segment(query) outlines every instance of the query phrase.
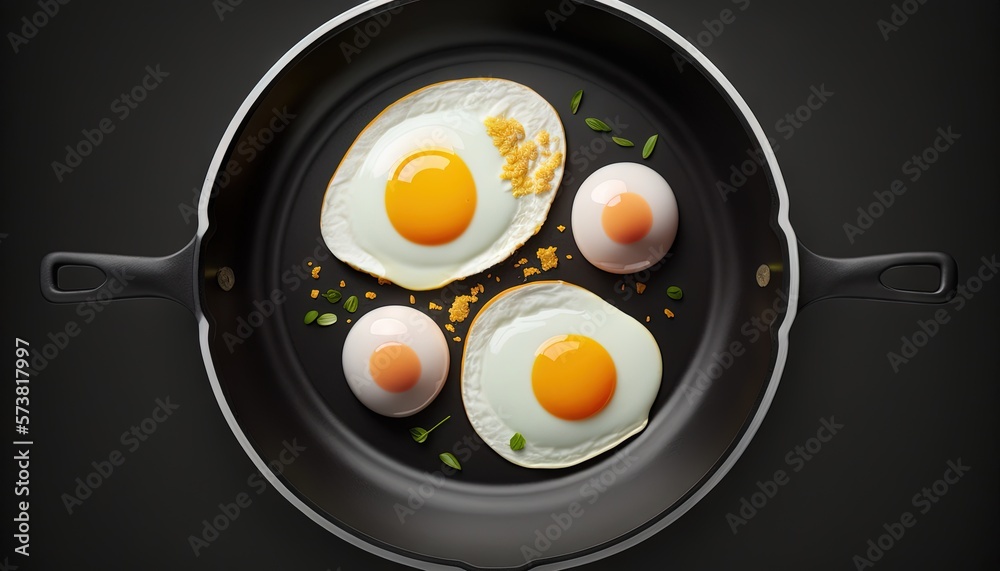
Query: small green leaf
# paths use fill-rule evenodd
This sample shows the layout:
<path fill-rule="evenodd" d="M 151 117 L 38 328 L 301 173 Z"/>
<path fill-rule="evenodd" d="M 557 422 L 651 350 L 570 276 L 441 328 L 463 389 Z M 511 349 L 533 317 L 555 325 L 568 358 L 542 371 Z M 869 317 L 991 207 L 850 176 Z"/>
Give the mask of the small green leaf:
<path fill-rule="evenodd" d="M 571 109 L 573 114 L 575 115 L 579 108 L 584 93 L 583 90 L 578 90 L 573 96 L 571 100 Z"/>
<path fill-rule="evenodd" d="M 308 325 L 314 322 L 319 316 L 319 312 L 314 310 L 307 312 L 304 318 L 304 324 Z"/>
<path fill-rule="evenodd" d="M 667 296 L 675 300 L 680 300 L 683 296 L 683 292 L 681 288 L 676 286 L 670 286 L 667 290 Z"/>
<path fill-rule="evenodd" d="M 515 433 L 510 440 L 510 448 L 515 451 L 522 450 L 525 446 L 526 442 L 524 437 L 519 433 Z"/>
<path fill-rule="evenodd" d="M 630 140 L 618 137 L 612 137 L 613 142 L 620 146 L 625 147 L 634 147 L 634 143 Z"/>
<path fill-rule="evenodd" d="M 416 442 L 421 443 L 425 442 L 430 432 L 416 426 L 416 428 L 410 428 L 410 433 L 412 437 Z"/>
<path fill-rule="evenodd" d="M 585 121 L 588 126 L 593 130 L 599 132 L 611 132 L 612 130 L 607 124 L 600 120 L 595 118 L 587 118 Z"/>
<path fill-rule="evenodd" d="M 342 294 L 338 291 L 331 289 L 324 294 L 322 294 L 324 298 L 326 298 L 330 303 L 334 304 L 338 302 L 342 299 Z"/>
<path fill-rule="evenodd" d="M 447 452 L 439 454 L 440 460 L 446 465 L 457 470 L 462 470 L 461 465 L 455 456 L 450 453 Z"/>
<path fill-rule="evenodd" d="M 344 302 L 344 306 L 345 310 L 352 314 L 356 312 L 359 306 L 359 301 L 357 296 L 352 295 Z"/>
<path fill-rule="evenodd" d="M 658 141 L 658 135 L 652 135 L 647 141 L 644 147 L 643 152 L 643 159 L 648 159 L 653 152 Z"/>
<path fill-rule="evenodd" d="M 337 322 L 337 316 L 332 313 L 326 313 L 321 315 L 320 315 L 316 321 L 317 324 L 324 327 L 331 325 Z"/>

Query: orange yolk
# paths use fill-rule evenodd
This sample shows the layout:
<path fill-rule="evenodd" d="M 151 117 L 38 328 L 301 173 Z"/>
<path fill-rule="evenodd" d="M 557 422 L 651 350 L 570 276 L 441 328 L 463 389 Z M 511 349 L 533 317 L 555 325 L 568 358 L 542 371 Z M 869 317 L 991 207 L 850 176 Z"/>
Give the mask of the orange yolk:
<path fill-rule="evenodd" d="M 565 420 L 580 420 L 588 418 L 601 411 L 612 398 L 616 385 L 616 368 L 610 355 L 602 345 L 589 337 L 572 334 L 556 336 L 544 342 L 537 351 L 532 371 L 532 386 L 536 399 L 550 414 Z"/>
<path fill-rule="evenodd" d="M 647 235 L 652 227 L 653 221 L 652 211 L 646 200 L 636 193 L 627 192 L 614 196 L 604 207 L 602 213 L 602 222 L 603 228 L 608 237 L 614 241 L 623 244 L 630 244 L 642 239 Z"/>
<path fill-rule="evenodd" d="M 374 380 L 377 385 L 388 392 L 399 393 L 409 390 L 417 383 L 421 373 L 421 366 L 420 361 L 415 351 L 407 345 L 390 341 L 378 347 L 372 354 L 369 361 L 369 369 Z"/>
<path fill-rule="evenodd" d="M 477 199 L 475 183 L 471 173 L 462 159 L 456 154 L 443 150 L 428 150 L 409 155 L 400 163 L 386 186 L 385 203 L 389 219 L 396 231 L 409 241 L 421 245 L 432 246 L 446 244 L 461 236 L 471 223 L 475 211 Z"/>

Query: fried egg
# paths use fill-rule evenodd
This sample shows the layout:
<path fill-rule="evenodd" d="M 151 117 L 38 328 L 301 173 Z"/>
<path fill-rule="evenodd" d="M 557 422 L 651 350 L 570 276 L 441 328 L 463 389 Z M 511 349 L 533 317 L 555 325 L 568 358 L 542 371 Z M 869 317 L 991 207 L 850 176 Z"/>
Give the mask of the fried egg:
<path fill-rule="evenodd" d="M 511 288 L 491 300 L 478 314 L 468 332 L 463 360 L 461 393 L 467 416 L 479 436 L 496 452 L 512 463 L 531 468 L 560 468 L 575 465 L 613 448 L 645 427 L 662 378 L 662 358 L 656 341 L 643 325 L 587 290 L 562 281 L 543 281 Z M 522 450 L 511 450 L 510 439 L 519 432 L 527 442 Z"/>
<path fill-rule="evenodd" d="M 321 231 L 326 244 L 337 258 L 357 269 L 412 290 L 432 290 L 502 262 L 542 227 L 563 174 L 565 159 L 565 135 L 558 114 L 545 99 L 527 87 L 509 80 L 476 78 L 439 83 L 413 92 L 392 104 L 367 125 L 344 156 L 328 186 L 321 214 Z"/>
<path fill-rule="evenodd" d="M 410 307 L 402 306 L 385 306 L 371 311 L 360 318 L 352 327 L 344 343 L 342 358 L 345 377 L 352 392 L 366 407 L 379 414 L 392 417 L 403 417 L 413 415 L 429 405 L 440 392 L 448 376 L 450 359 L 449 349 L 444 335 L 430 317 Z"/>
<path fill-rule="evenodd" d="M 610 273 L 627 274 L 641 271 L 655 264 L 666 255 L 675 240 L 678 228 L 679 214 L 675 196 L 667 181 L 653 169 L 637 163 L 617 163 L 600 168 L 584 181 L 574 199 L 571 219 L 574 239 L 583 256 L 593 265 Z"/>

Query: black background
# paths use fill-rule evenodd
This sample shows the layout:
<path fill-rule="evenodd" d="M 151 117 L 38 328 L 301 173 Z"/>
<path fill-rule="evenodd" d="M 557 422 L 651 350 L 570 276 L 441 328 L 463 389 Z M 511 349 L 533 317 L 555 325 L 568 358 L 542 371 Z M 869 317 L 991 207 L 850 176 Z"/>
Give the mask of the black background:
<path fill-rule="evenodd" d="M 37 268 L 42 255 L 58 249 L 162 256 L 184 246 L 198 225 L 183 218 L 179 204 L 190 204 L 230 118 L 261 76 L 299 39 L 352 4 L 348 1 L 244 1 L 220 19 L 211 1 L 70 3 L 15 52 L 8 43 L 2 48 L 4 141 L 0 218 L 0 273 L 3 285 L 2 339 L 11 344 L 18 336 L 40 348 L 71 319 L 83 330 L 31 379 L 31 558 L 13 554 L 13 449 L 5 443 L 1 560 L 24 569 L 98 568 L 119 569 L 389 569 L 398 568 L 332 537 L 270 489 L 258 496 L 246 481 L 256 470 L 230 433 L 211 392 L 199 353 L 196 323 L 183 307 L 163 300 L 109 304 L 88 324 L 69 306 L 48 305 L 39 294 Z M 789 357 L 776 398 L 758 434 L 729 475 L 680 521 L 633 549 L 585 567 L 603 569 L 669 565 L 679 569 L 846 569 L 906 510 L 918 521 L 874 564 L 878 569 L 991 568 L 997 563 L 997 428 L 998 282 L 989 281 L 944 326 L 897 374 L 886 359 L 937 307 L 829 300 L 798 316 L 791 332 Z M 790 218 L 800 240 L 818 253 L 841 256 L 928 249 L 947 251 L 958 260 L 962 285 L 997 251 L 997 15 L 997 3 L 927 1 L 886 41 L 875 22 L 891 17 L 894 4 L 888 0 L 816 3 L 752 0 L 743 12 L 736 1 L 631 1 L 697 43 L 743 95 L 768 134 L 778 139 L 777 156 L 790 193 Z M 158 63 L 169 75 L 61 184 L 49 165 L 111 113 L 110 103 Z M 903 163 L 933 143 L 938 129 L 950 127 L 962 136 L 852 245 L 842 227 L 902 174 Z M 181 406 L 70 516 L 60 499 L 114 450 L 124 450 L 119 435 L 151 414 L 157 397 Z M 197 558 L 186 540 L 240 492 L 250 492 L 254 502 Z M 791 473 L 790 481 L 734 535 L 725 518 L 780 468 Z M 943 476 L 947 460 L 972 467 L 925 515 L 913 507 L 911 497 Z M 784 457 L 815 434 L 823 417 L 845 427 L 796 473 Z M 807 101 L 812 85 L 835 93 L 788 141 L 775 123 Z M 14 32 L 39 9 L 35 1 L 4 2 L 0 22 L 3 33 Z M 716 36 L 699 35 L 728 7 L 737 17 Z M 13 383 L 6 383 L 3 422 L 11 422 Z"/>

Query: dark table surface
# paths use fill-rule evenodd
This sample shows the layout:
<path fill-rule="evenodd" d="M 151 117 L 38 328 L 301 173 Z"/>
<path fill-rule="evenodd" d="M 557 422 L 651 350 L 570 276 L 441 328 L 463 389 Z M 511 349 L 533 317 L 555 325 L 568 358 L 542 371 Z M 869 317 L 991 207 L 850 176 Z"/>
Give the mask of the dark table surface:
<path fill-rule="evenodd" d="M 699 45 L 743 95 L 769 135 L 779 140 L 778 158 L 790 195 L 790 218 L 801 242 L 823 255 L 852 256 L 908 250 L 943 250 L 957 258 L 965 302 L 949 304 L 933 336 L 920 337 L 939 307 L 833 300 L 799 314 L 791 331 L 789 359 L 774 403 L 755 439 L 727 477 L 685 516 L 650 540 L 584 569 L 664 567 L 679 569 L 867 569 L 863 556 L 879 569 L 994 568 L 998 559 L 997 369 L 999 280 L 977 282 L 972 276 L 993 277 L 998 241 L 997 3 L 925 1 L 800 2 L 765 0 L 631 0 Z M 0 17 L 9 44 L 2 49 L 4 121 L 0 213 L 0 264 L 3 286 L 1 330 L 12 362 L 16 337 L 53 348 L 30 381 L 30 497 L 15 497 L 17 447 L 5 443 L 2 569 L 398 569 L 320 529 L 270 488 L 259 495 L 246 482 L 256 472 L 219 412 L 200 359 L 196 323 L 182 306 L 154 299 L 107 305 L 87 316 L 41 299 L 37 269 L 42 255 L 58 249 L 162 256 L 184 246 L 196 229 L 178 205 L 191 203 L 221 136 L 240 103 L 270 66 L 301 37 L 354 3 L 346 0 L 130 2 L 66 3 L 51 17 L 35 17 L 45 0 L 4 1 Z M 157 65 L 167 74 L 82 163 L 58 182 L 50 164 L 111 112 L 108 105 Z M 197 558 L 187 539 L 245 490 L 253 501 Z M 907 189 L 867 230 L 849 237 L 845 230 L 895 179 L 907 180 Z M 69 514 L 64 497 L 117 450 L 124 460 Z M 30 558 L 14 553 L 15 500 L 30 500 Z M 176 407 L 145 441 L 121 436 L 152 414 L 160 399 Z M 940 128 L 958 135 L 926 170 L 906 164 L 934 143 Z M 808 102 L 812 87 L 832 92 L 820 109 L 792 130 L 785 116 Z M 926 343 L 906 362 L 891 363 L 889 352 L 900 353 L 904 338 Z M 812 439 L 826 420 L 844 426 L 816 452 Z M 3 423 L 13 422 L 14 384 L 10 378 L 3 393 Z M 779 469 L 788 477 L 771 498 L 754 494 L 770 485 Z M 60 349 L 53 340 L 73 320 L 80 330 Z M 45 24 L 25 33 L 22 16 Z"/>

